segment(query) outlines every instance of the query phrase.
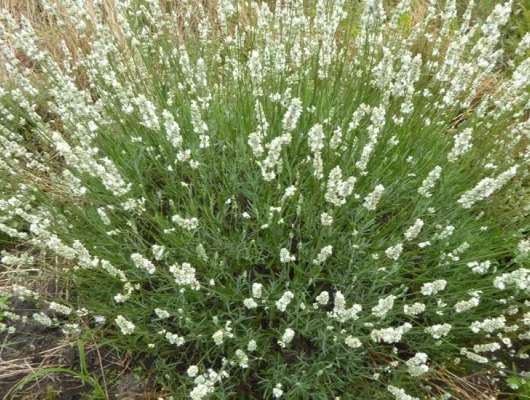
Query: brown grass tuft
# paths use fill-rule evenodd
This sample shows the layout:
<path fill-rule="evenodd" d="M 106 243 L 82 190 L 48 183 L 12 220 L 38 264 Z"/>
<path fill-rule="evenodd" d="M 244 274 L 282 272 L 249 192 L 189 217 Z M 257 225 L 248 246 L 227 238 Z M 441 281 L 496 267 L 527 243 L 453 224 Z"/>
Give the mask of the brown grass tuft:
<path fill-rule="evenodd" d="M 490 382 L 485 373 L 478 373 L 466 376 L 458 376 L 448 370 L 443 368 L 439 368 L 433 372 L 429 380 L 429 385 L 433 387 L 434 391 L 437 396 L 448 393 L 460 400 L 490 400 L 497 399 L 499 394 L 499 390 L 496 385 Z"/>

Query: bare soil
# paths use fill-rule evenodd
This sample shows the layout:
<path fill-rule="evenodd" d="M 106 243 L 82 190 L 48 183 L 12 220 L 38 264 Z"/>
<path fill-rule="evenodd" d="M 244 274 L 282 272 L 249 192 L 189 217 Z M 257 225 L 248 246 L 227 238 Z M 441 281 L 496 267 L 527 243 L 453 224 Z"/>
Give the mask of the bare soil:
<path fill-rule="evenodd" d="M 42 368 L 55 367 L 66 368 L 77 372 L 81 371 L 77 341 L 66 338 L 60 329 L 46 327 L 29 319 L 36 306 L 30 302 L 11 299 L 11 310 L 21 316 L 28 315 L 28 322 L 10 324 L 18 329 L 12 334 L 5 333 L 0 334 L 0 399 L 11 400 L 19 399 L 32 400 L 73 400 L 90 398 L 91 386 L 71 375 L 63 373 L 56 373 L 44 375 L 27 384 L 23 389 L 15 393 L 14 389 L 22 379 Z M 152 398 L 145 394 L 145 388 L 136 382 L 130 364 L 114 351 L 101 349 L 97 350 L 94 346 L 87 345 L 85 349 L 86 364 L 89 372 L 96 375 L 101 386 L 107 383 L 108 399 L 129 400 Z"/>

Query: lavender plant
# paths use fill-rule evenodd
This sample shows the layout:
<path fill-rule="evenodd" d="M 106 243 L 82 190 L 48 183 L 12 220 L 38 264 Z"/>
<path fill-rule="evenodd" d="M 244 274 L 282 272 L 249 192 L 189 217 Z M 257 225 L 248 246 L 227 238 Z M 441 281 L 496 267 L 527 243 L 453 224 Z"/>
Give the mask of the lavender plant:
<path fill-rule="evenodd" d="M 113 8 L 103 1 L 42 0 L 47 18 L 77 38 L 65 36 L 61 53 L 51 52 L 30 22 L 3 12 L 0 16 L 0 51 L 5 63 L 4 84 L 0 91 L 0 231 L 7 250 L 2 253 L 2 268 L 19 272 L 24 279 L 4 290 L 5 295 L 34 299 L 45 308 L 31 319 L 75 336 L 85 320 L 104 344 L 155 360 L 158 384 L 177 398 L 393 398 L 397 399 L 450 398 L 452 388 L 429 384 L 438 371 L 450 370 L 462 375 L 485 370 L 499 387 L 510 374 L 512 359 L 527 356 L 517 350 L 530 338 L 530 262 L 528 168 L 530 153 L 528 34 L 520 43 L 517 63 L 505 78 L 490 82 L 503 53 L 498 49 L 501 29 L 510 15 L 511 1 L 498 5 L 482 24 L 472 21 L 473 2 L 458 16 L 454 0 L 428 2 L 423 19 L 411 22 L 412 0 L 401 0 L 393 9 L 385 10 L 382 0 L 365 0 L 362 5 L 344 0 L 290 0 L 271 2 L 220 0 L 210 9 L 190 0 L 171 4 L 154 0 L 115 0 Z M 42 295 L 35 289 L 35 282 L 53 273 L 63 291 Z M 0 328 L 11 329 L 9 318 Z"/>

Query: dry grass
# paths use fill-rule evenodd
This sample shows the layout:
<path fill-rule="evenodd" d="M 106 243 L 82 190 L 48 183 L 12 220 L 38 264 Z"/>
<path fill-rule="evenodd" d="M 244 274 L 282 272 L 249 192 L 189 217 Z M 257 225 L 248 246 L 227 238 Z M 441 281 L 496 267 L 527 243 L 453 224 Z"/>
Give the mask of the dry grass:
<path fill-rule="evenodd" d="M 89 52 L 91 45 L 91 37 L 97 30 L 94 2 L 93 0 L 84 0 L 92 19 L 92 24 L 85 31 L 80 33 L 71 22 L 66 9 L 60 0 L 48 0 L 48 3 L 53 5 L 57 16 L 53 17 L 48 16 L 42 7 L 42 0 L 0 0 L 0 10 L 7 11 L 19 22 L 23 17 L 28 20 L 40 39 L 42 45 L 59 64 L 65 60 L 66 55 L 63 49 L 67 48 L 70 57 L 75 65 L 79 57 L 79 52 Z M 197 34 L 200 20 L 205 16 L 209 16 L 210 22 L 216 18 L 217 0 L 189 1 L 194 7 L 191 14 L 185 14 L 180 0 L 160 1 L 162 12 L 172 14 L 175 22 L 171 27 L 175 33 L 169 36 L 176 41 L 186 37 L 183 26 L 187 25 L 188 30 Z M 123 54 L 131 51 L 125 40 L 124 35 L 117 20 L 117 15 L 114 0 L 102 0 L 102 15 L 103 23 L 115 36 Z M 13 52 L 20 62 L 20 68 L 31 69 L 33 73 L 38 74 L 38 67 L 33 60 L 28 59 L 25 55 L 13 48 Z M 246 21 L 250 18 L 250 10 L 244 0 L 242 0 L 239 18 Z M 0 61 L 0 79 L 7 75 L 3 69 Z M 80 87 L 87 80 L 80 77 Z M 221 33 L 217 26 L 213 28 L 220 36 Z"/>
<path fill-rule="evenodd" d="M 23 15 L 27 18 L 33 21 L 38 20 L 42 14 L 42 10 L 40 2 L 37 0 L 0 0 L 0 9 L 8 10 L 14 15 Z"/>
<path fill-rule="evenodd" d="M 64 355 L 66 350 L 71 349 L 71 343 L 65 341 L 52 348 L 43 349 L 37 352 L 33 355 L 17 358 L 7 358 L 2 355 L 10 349 L 10 345 L 6 342 L 10 336 L 6 336 L 4 343 L 0 344 L 0 382 L 4 383 L 13 382 L 11 389 L 5 394 L 4 399 L 8 399 L 13 398 L 13 391 L 20 380 L 44 368 L 57 368 L 65 366 L 66 362 Z M 53 384 L 53 386 L 60 387 L 61 377 L 51 374 L 35 380 L 33 384 L 25 388 L 26 391 L 43 393 L 44 389 L 42 383 L 45 378 L 47 384 Z M 34 359 L 40 359 L 40 362 L 35 362 Z"/>
<path fill-rule="evenodd" d="M 440 368 L 433 372 L 428 383 L 434 388 L 438 395 L 448 393 L 452 394 L 454 398 L 461 400 L 490 400 L 497 399 L 499 394 L 498 388 L 488 380 L 486 375 L 483 373 L 466 376 L 458 376 L 446 369 Z"/>
<path fill-rule="evenodd" d="M 47 0 L 52 5 L 57 13 L 57 17 L 51 18 L 44 12 L 41 0 L 0 0 L 0 10 L 7 10 L 18 22 L 23 18 L 28 20 L 41 40 L 41 43 L 57 62 L 62 62 L 65 57 L 63 45 L 66 46 L 74 63 L 78 60 L 79 51 L 87 51 L 90 47 L 90 35 L 96 31 L 95 16 L 95 10 L 93 0 L 84 0 L 93 22 L 92 26 L 83 34 L 74 27 L 69 18 L 67 11 L 60 0 Z M 110 27 L 120 43 L 125 47 L 125 42 L 117 21 L 114 4 L 114 0 L 102 0 L 103 14 L 106 26 Z M 35 65 L 22 54 L 17 54 L 17 57 L 25 67 L 31 68 Z"/>

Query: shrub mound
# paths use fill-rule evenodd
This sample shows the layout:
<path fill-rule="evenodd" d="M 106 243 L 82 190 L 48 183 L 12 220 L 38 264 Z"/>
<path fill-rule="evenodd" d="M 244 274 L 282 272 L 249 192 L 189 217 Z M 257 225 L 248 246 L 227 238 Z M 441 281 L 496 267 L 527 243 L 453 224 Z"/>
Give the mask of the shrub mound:
<path fill-rule="evenodd" d="M 28 20 L 3 13 L 0 19 L 0 48 L 5 61 L 4 88 L 0 89 L 0 225 L 3 269 L 17 272 L 20 281 L 5 289 L 4 295 L 36 299 L 43 308 L 31 318 L 74 337 L 91 328 L 102 343 L 154 360 L 159 385 L 176 398 L 396 398 L 448 398 L 454 389 L 440 378 L 446 370 L 461 375 L 484 370 L 497 385 L 524 383 L 524 370 L 513 376 L 512 357 L 526 357 L 519 349 L 530 336 L 530 252 L 528 212 L 529 111 L 530 34 L 523 39 L 503 74 L 494 79 L 503 55 L 497 46 L 512 3 L 499 4 L 485 21 L 475 24 L 472 5 L 458 14 L 454 0 L 416 4 L 403 0 L 386 12 L 381 0 L 366 0 L 362 6 L 343 0 L 248 2 L 221 0 L 209 8 L 187 1 L 174 5 L 152 0 L 83 3 L 65 0 L 43 3 L 43 14 L 61 31 L 63 42 L 50 44 Z M 54 276 L 58 290 L 39 293 L 38 281 Z M 8 317 L 0 327 L 13 330 Z"/>

